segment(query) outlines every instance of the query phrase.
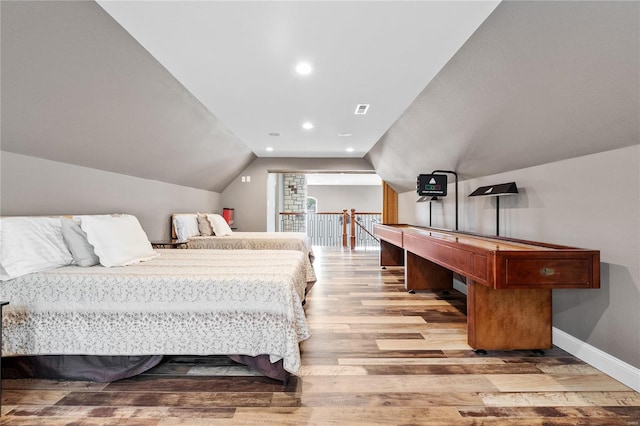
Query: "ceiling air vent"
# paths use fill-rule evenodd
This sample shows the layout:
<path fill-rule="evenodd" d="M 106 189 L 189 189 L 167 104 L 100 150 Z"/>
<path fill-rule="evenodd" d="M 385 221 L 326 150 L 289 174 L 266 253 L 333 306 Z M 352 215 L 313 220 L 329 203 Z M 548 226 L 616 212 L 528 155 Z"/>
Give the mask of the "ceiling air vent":
<path fill-rule="evenodd" d="M 358 104 L 355 111 L 355 114 L 358 114 L 363 115 L 367 113 L 369 106 L 369 104 Z"/>

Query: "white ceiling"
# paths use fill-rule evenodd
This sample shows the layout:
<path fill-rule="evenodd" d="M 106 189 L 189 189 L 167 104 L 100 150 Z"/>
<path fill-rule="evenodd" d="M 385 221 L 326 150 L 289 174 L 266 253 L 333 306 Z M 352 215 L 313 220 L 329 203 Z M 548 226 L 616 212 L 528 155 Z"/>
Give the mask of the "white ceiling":
<path fill-rule="evenodd" d="M 287 157 L 363 157 L 497 6 L 500 1 L 298 1 L 237 2 L 221 1 L 101 1 L 97 3 L 108 13 L 258 156 Z M 296 63 L 302 59 L 311 63 L 314 71 L 308 76 L 298 76 L 294 70 Z M 358 103 L 371 104 L 367 115 L 354 115 Z M 303 130 L 300 124 L 309 120 L 316 126 L 311 130 Z M 350 133 L 350 137 L 340 137 L 339 133 Z"/>
<path fill-rule="evenodd" d="M 377 174 L 371 173 L 311 173 L 305 174 L 308 187 L 309 186 L 338 185 L 361 186 L 378 186 L 382 185 L 382 179 Z"/>

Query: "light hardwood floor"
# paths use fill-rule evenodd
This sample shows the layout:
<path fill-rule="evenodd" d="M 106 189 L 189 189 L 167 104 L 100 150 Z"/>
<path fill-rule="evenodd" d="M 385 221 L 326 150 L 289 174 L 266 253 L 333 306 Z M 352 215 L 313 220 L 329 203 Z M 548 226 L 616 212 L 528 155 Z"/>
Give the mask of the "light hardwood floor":
<path fill-rule="evenodd" d="M 539 356 L 527 351 L 491 352 L 484 356 L 476 355 L 466 344 L 465 296 L 455 291 L 448 295 L 426 292 L 410 295 L 403 288 L 402 268 L 379 269 L 377 251 L 354 251 L 338 249 L 316 249 L 315 266 L 318 278 L 307 299 L 306 310 L 313 336 L 301 345 L 303 365 L 299 377 L 292 378 L 287 385 L 262 377 L 221 357 L 173 357 L 147 373 L 134 378 L 107 384 L 48 380 L 3 380 L 1 425 L 205 425 L 209 424 L 284 425 L 640 425 L 640 394 L 556 347 Z"/>

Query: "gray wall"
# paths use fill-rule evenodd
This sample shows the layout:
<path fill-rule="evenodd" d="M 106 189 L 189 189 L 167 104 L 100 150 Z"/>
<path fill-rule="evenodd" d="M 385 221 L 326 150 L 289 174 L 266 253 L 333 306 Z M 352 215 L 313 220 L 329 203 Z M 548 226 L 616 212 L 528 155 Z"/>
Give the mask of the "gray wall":
<path fill-rule="evenodd" d="M 382 186 L 354 185 L 307 185 L 307 195 L 317 198 L 318 202 L 318 212 L 342 212 L 343 209 L 349 209 L 354 208 L 358 211 L 363 212 L 382 212 Z"/>
<path fill-rule="evenodd" d="M 460 186 L 460 229 L 495 236 L 495 200 L 491 197 L 468 198 L 468 194 L 479 186 L 516 181 L 520 194 L 502 198 L 500 204 L 500 234 L 504 236 L 600 250 L 601 254 L 601 288 L 590 290 L 553 290 L 553 326 L 635 367 L 640 369 L 640 219 L 640 146 L 635 146 L 552 163 L 462 182 Z M 428 224 L 428 203 L 414 203 L 418 196 L 413 192 L 400 193 L 399 222 L 424 225 Z M 433 209 L 433 226 L 453 228 L 455 219 L 453 189 L 451 185 L 445 203 Z"/>
<path fill-rule="evenodd" d="M 237 177 L 227 187 L 222 193 L 222 199 L 223 207 L 235 208 L 235 221 L 239 231 L 265 231 L 267 227 L 267 177 L 269 172 L 288 172 L 299 171 L 306 172 L 341 171 L 345 172 L 352 171 L 373 171 L 371 166 L 366 160 L 357 158 L 351 159 L 299 158 L 266 158 L 262 157 L 255 160 Z M 241 182 L 242 176 L 250 176 L 251 182 Z"/>
<path fill-rule="evenodd" d="M 170 214 L 176 212 L 221 211 L 219 193 L 155 181 L 17 154 L 6 152 L 0 152 L 0 215 L 42 215 L 75 214 L 124 213 L 136 215 L 151 241 L 170 237 Z"/>

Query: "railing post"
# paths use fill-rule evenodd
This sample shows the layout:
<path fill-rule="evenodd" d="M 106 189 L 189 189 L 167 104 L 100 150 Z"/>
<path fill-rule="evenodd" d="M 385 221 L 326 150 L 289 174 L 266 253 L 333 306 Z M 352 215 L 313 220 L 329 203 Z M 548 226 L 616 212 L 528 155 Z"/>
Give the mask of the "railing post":
<path fill-rule="evenodd" d="M 355 210 L 353 207 L 351 210 L 351 225 L 350 229 L 351 237 L 351 248 L 352 250 L 356 248 L 356 242 L 355 225 L 356 219 Z"/>
<path fill-rule="evenodd" d="M 347 242 L 348 244 L 347 237 L 347 217 L 348 219 L 347 209 L 343 209 L 342 231 L 342 245 L 343 247 L 347 247 Z"/>

